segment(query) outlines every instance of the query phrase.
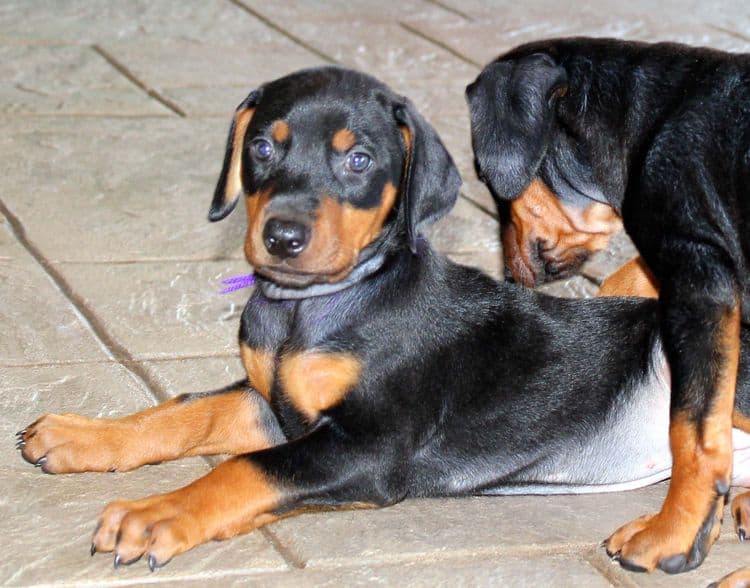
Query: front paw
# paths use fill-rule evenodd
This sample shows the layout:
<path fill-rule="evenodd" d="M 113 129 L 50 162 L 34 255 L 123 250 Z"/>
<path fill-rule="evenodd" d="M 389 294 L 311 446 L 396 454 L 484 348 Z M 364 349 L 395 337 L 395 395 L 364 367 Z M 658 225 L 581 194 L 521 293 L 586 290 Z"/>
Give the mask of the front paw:
<path fill-rule="evenodd" d="M 99 472 L 130 469 L 125 445 L 127 436 L 117 422 L 100 419 L 93 419 L 73 414 L 51 414 L 42 417 L 17 434 L 17 447 L 26 461 L 40 468 L 46 473 L 57 474 L 92 471 Z"/>
<path fill-rule="evenodd" d="M 109 504 L 103 511 L 93 536 L 91 554 L 98 552 L 114 552 L 114 567 L 121 565 L 129 565 L 145 557 L 151 571 L 166 564 L 175 556 L 203 542 L 196 521 L 181 507 L 179 499 L 165 495 L 145 498 L 137 501 L 117 501 Z"/>
<path fill-rule="evenodd" d="M 700 565 L 720 533 L 725 498 L 721 496 L 716 501 L 709 514 L 701 524 L 692 529 L 686 520 L 672 521 L 662 513 L 643 516 L 623 526 L 605 541 L 605 547 L 608 555 L 619 562 L 622 567 L 630 571 L 639 572 L 650 572 L 657 568 L 671 574 L 682 573 L 693 569 Z"/>

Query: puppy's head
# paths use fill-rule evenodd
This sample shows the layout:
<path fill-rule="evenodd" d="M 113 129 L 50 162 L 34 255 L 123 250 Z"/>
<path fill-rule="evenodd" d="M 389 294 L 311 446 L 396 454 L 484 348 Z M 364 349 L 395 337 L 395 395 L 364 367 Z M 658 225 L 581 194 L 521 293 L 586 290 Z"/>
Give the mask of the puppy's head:
<path fill-rule="evenodd" d="M 233 210 L 240 196 L 245 196 L 248 220 L 245 254 L 257 273 L 285 287 L 304 287 L 316 283 L 335 283 L 345 278 L 365 255 L 385 239 L 415 250 L 419 228 L 449 212 L 457 196 L 461 178 L 434 130 L 415 110 L 410 102 L 369 76 L 344 69 L 329 67 L 301 71 L 270 83 L 252 92 L 238 107 L 230 129 L 224 163 L 209 214 L 210 221 L 221 220 Z"/>
<path fill-rule="evenodd" d="M 560 131 L 556 127 L 555 110 L 568 93 L 567 72 L 546 54 L 537 53 L 528 56 L 491 63 L 465 91 L 471 114 L 472 143 L 475 156 L 475 166 L 479 179 L 487 185 L 499 207 L 506 273 L 522 284 L 531 287 L 553 279 L 563 278 L 577 270 L 593 253 L 606 247 L 609 239 L 622 225 L 615 211 L 609 205 L 585 197 L 579 189 L 574 197 L 563 198 L 556 194 L 538 177 L 549 147 Z"/>

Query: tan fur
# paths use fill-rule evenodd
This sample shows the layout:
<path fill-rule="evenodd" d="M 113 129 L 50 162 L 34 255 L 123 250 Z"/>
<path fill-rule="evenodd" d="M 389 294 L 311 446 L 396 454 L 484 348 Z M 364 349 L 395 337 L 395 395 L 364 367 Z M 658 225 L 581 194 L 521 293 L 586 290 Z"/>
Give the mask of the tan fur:
<path fill-rule="evenodd" d="M 128 471 L 145 464 L 176 459 L 187 456 L 221 454 L 238 454 L 265 448 L 271 445 L 260 424 L 257 404 L 249 396 L 252 392 L 240 387 L 235 391 L 182 401 L 178 398 L 129 416 L 116 419 L 96 419 L 73 414 L 44 416 L 27 430 L 24 453 L 32 462 L 42 456 L 47 455 L 46 469 L 55 473 L 65 473 L 89 471 Z"/>
<path fill-rule="evenodd" d="M 278 143 L 282 143 L 286 141 L 289 137 L 290 133 L 290 129 L 288 123 L 283 120 L 275 120 L 271 128 L 272 128 L 271 135 L 274 141 Z"/>
<path fill-rule="evenodd" d="M 648 298 L 658 298 L 659 293 L 656 279 L 650 271 L 640 256 L 630 260 L 604 280 L 598 292 L 598 296 L 636 296 Z"/>
<path fill-rule="evenodd" d="M 224 203 L 227 204 L 237 199 L 243 192 L 243 188 L 241 178 L 241 159 L 242 149 L 247 128 L 252 118 L 255 109 L 250 108 L 242 110 L 235 114 L 234 132 L 230 162 L 227 175 L 224 198 Z"/>
<path fill-rule="evenodd" d="M 285 395 L 295 408 L 308 417 L 310 421 L 316 420 L 321 412 L 339 403 L 358 382 L 362 368 L 360 361 L 349 353 L 333 353 L 314 351 L 305 351 L 282 357 L 279 373 L 282 387 Z"/>
<path fill-rule="evenodd" d="M 247 374 L 249 383 L 264 397 L 266 401 L 270 401 L 272 388 L 274 380 L 275 358 L 272 352 L 256 348 L 251 348 L 243 342 L 240 345 L 240 355 Z"/>
<path fill-rule="evenodd" d="M 356 137 L 353 131 L 344 127 L 335 132 L 332 139 L 332 145 L 335 150 L 342 153 L 347 151 L 356 144 Z"/>
<path fill-rule="evenodd" d="M 541 241 L 545 260 L 557 262 L 565 266 L 572 265 L 583 254 L 587 255 L 605 248 L 611 236 L 623 226 L 621 220 L 612 207 L 596 202 L 585 208 L 578 208 L 564 205 L 543 181 L 536 177 L 519 197 L 510 204 L 510 225 L 504 226 L 502 239 L 505 253 L 505 262 L 517 281 L 530 287 L 535 284 L 534 268 L 535 262 L 529 247 L 536 247 L 537 241 Z"/>

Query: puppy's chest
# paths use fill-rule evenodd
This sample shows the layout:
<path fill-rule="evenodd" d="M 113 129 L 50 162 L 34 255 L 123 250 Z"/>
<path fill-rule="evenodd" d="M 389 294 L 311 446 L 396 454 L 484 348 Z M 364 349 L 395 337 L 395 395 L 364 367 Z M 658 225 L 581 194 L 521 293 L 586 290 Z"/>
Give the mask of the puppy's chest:
<path fill-rule="evenodd" d="M 282 413 L 291 411 L 297 415 L 296 420 L 309 425 L 317 421 L 322 412 L 340 403 L 357 384 L 362 374 L 362 360 L 351 352 L 332 351 L 294 327 L 294 320 L 284 324 L 277 324 L 271 329 L 269 324 L 244 325 L 241 331 L 240 354 L 250 383 L 271 405 L 282 420 L 287 420 Z M 243 315 L 243 323 L 252 317 Z"/>

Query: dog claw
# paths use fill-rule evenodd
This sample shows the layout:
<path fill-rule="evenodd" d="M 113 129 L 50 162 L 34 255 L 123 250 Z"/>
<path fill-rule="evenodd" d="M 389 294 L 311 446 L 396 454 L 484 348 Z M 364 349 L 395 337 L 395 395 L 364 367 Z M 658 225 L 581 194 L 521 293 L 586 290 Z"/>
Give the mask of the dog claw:
<path fill-rule="evenodd" d="M 746 532 L 744 528 L 740 527 L 737 532 L 740 542 L 744 542 L 747 538 Z"/>
<path fill-rule="evenodd" d="M 157 567 L 159 567 L 157 562 L 156 559 L 153 554 L 149 554 L 148 559 L 148 566 L 151 572 L 154 572 Z"/>
<path fill-rule="evenodd" d="M 16 444 L 16 449 L 21 449 L 26 445 L 26 441 L 22 440 L 18 440 Z"/>
<path fill-rule="evenodd" d="M 97 549 L 95 544 L 93 541 L 91 544 L 90 550 L 90 554 L 92 557 L 97 553 Z"/>
<path fill-rule="evenodd" d="M 18 437 L 22 437 L 27 431 L 27 429 L 23 429 L 19 431 L 14 434 Z"/>
<path fill-rule="evenodd" d="M 116 569 L 120 566 L 121 560 L 119 553 L 114 556 L 114 560 L 113 564 L 115 569 Z"/>
<path fill-rule="evenodd" d="M 47 456 L 45 455 L 38 459 L 34 464 L 35 467 L 41 467 L 45 464 L 47 460 Z"/>

